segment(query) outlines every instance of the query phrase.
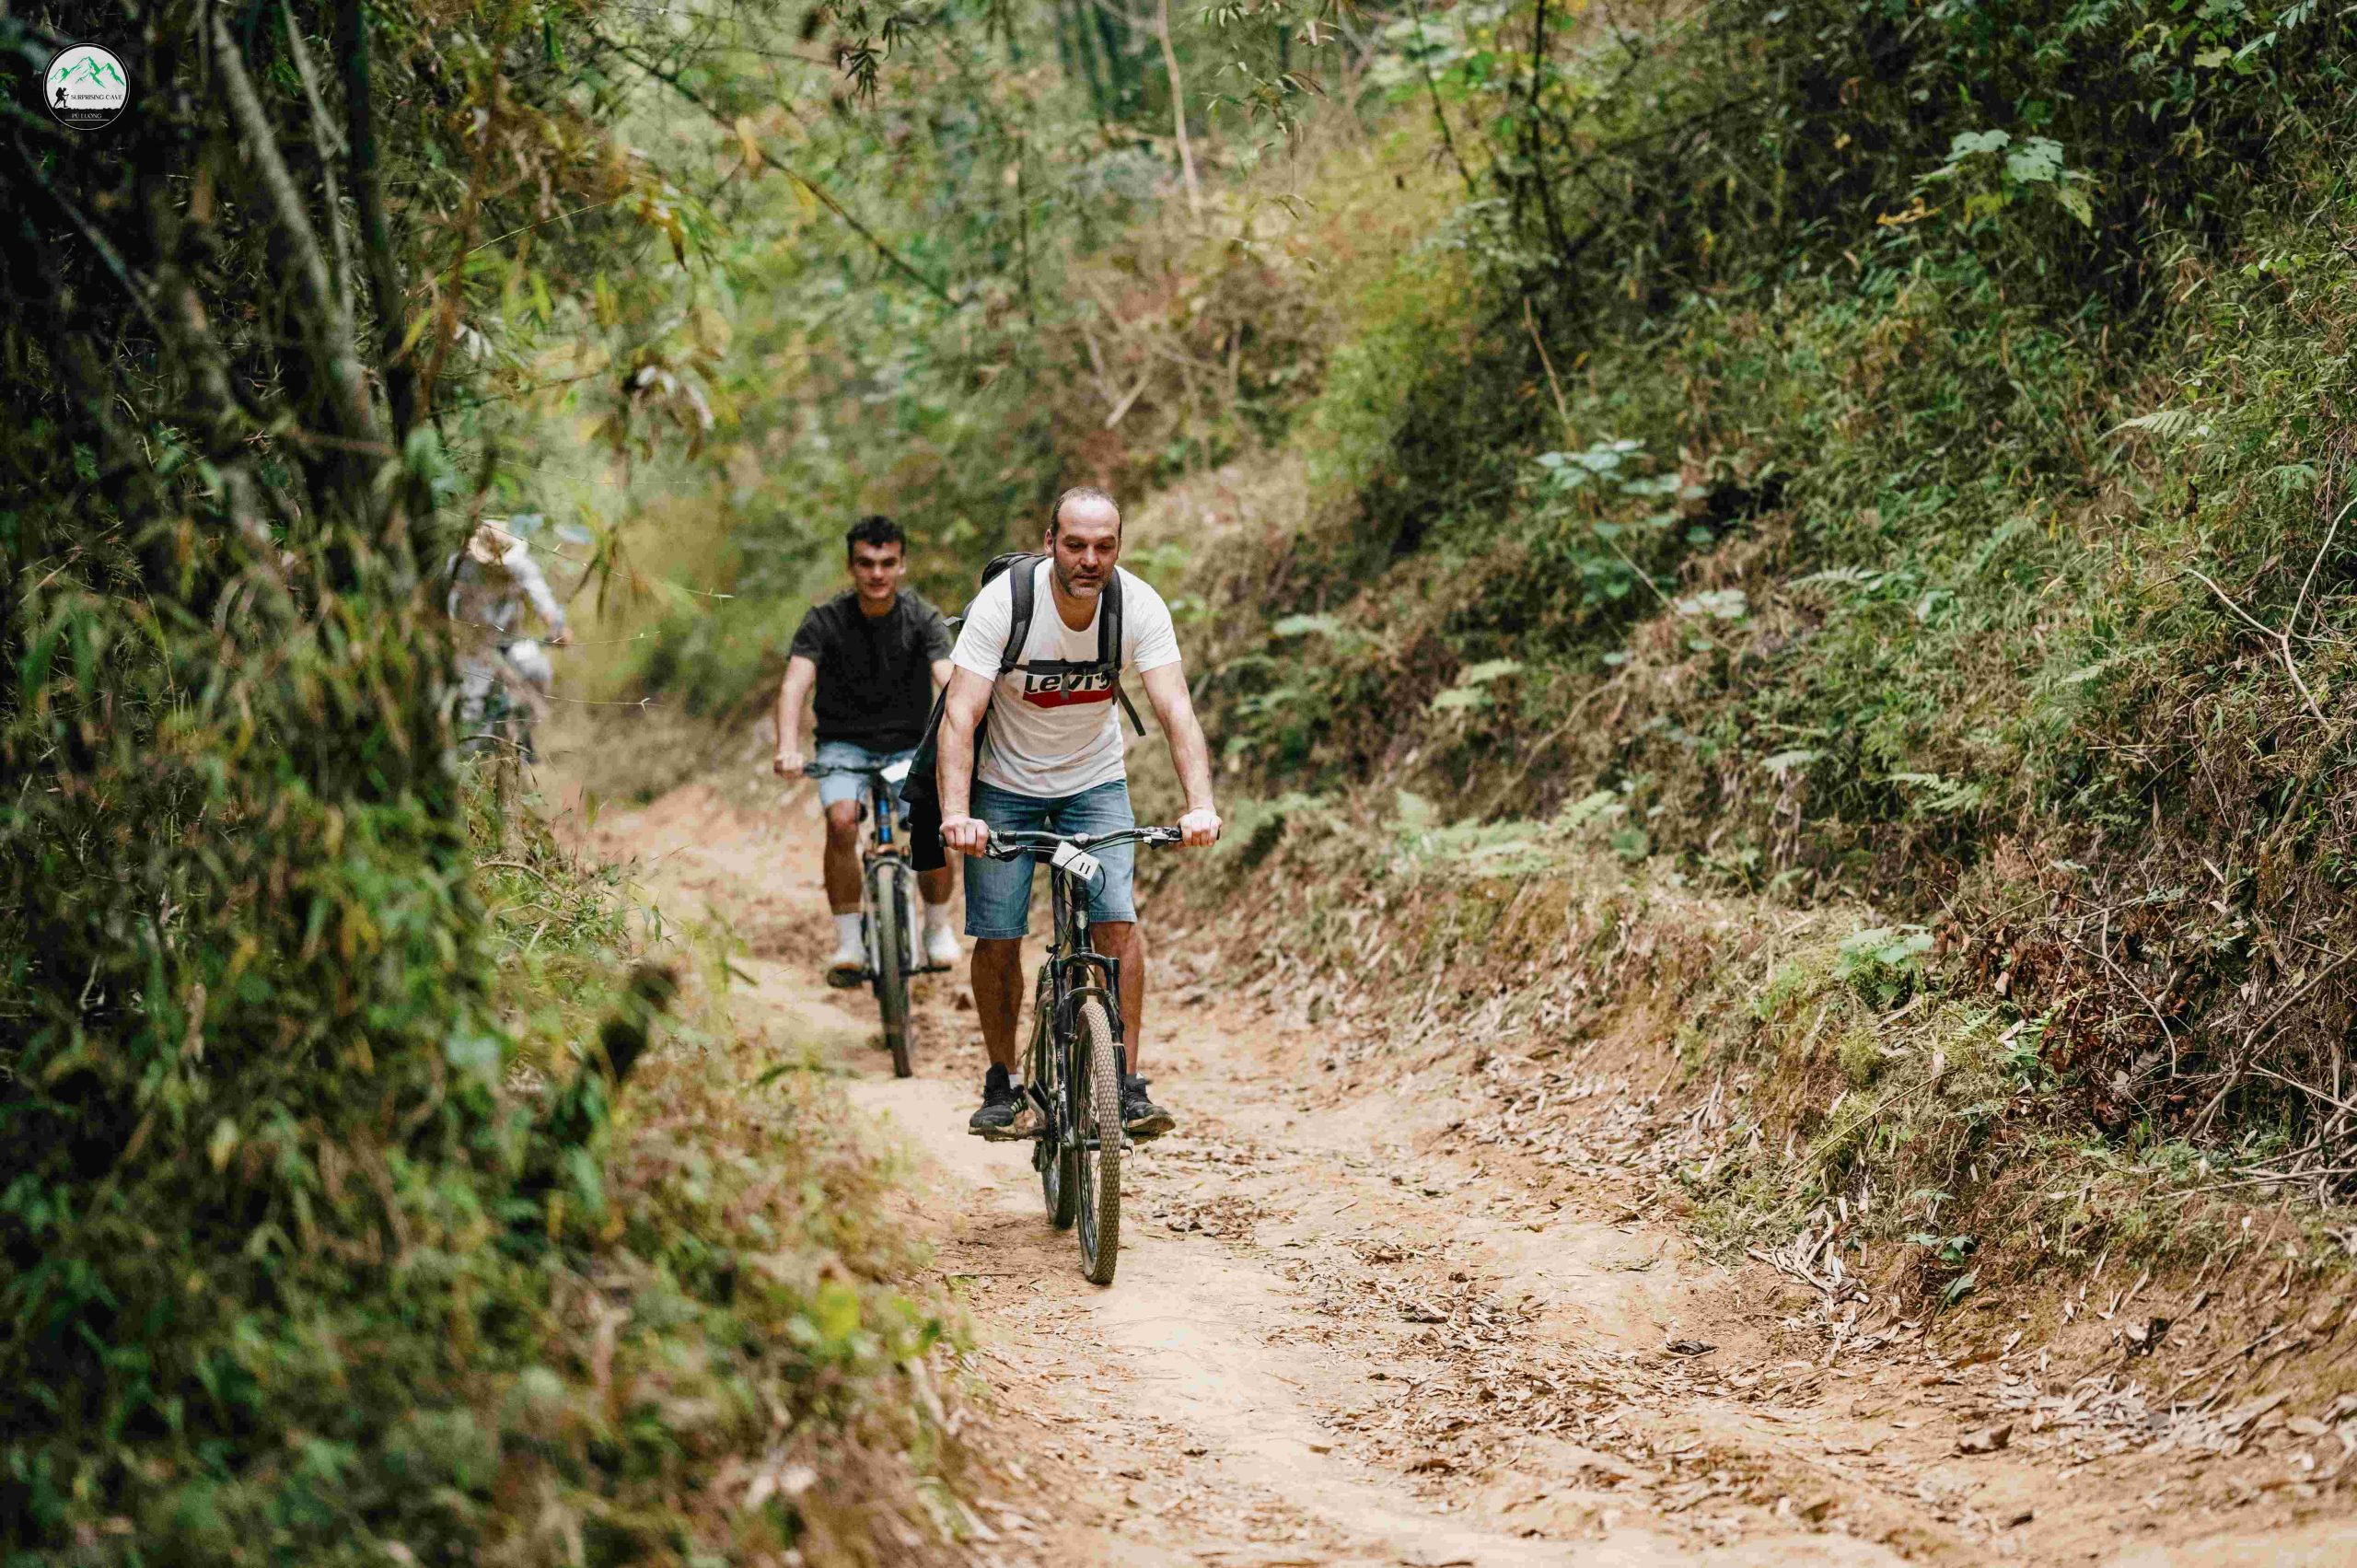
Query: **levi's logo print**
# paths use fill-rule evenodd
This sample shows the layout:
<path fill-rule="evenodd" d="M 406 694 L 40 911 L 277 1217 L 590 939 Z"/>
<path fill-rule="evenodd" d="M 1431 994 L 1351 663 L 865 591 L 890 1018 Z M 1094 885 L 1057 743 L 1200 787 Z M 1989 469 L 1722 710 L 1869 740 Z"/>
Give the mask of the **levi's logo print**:
<path fill-rule="evenodd" d="M 1111 702 L 1113 695 L 1113 677 L 1109 666 L 1093 661 L 1081 663 L 1057 660 L 1039 660 L 1023 667 L 1023 701 L 1031 705 L 1051 708 L 1075 704 Z"/>

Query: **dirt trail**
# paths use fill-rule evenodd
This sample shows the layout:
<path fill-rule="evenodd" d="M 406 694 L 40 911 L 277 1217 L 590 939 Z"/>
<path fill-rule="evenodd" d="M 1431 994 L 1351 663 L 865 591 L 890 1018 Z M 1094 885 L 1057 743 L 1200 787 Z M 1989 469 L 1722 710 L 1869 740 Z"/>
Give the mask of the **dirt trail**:
<path fill-rule="evenodd" d="M 1109 1290 L 1082 1280 L 1072 1237 L 1048 1227 L 1025 1146 L 984 1144 L 963 1131 L 982 1063 L 973 1015 L 955 1005 L 963 974 L 921 984 L 917 1078 L 893 1080 L 865 993 L 830 993 L 817 979 L 825 920 L 814 888 L 819 819 L 807 785 L 756 809 L 698 784 L 636 811 L 605 807 L 588 838 L 600 853 L 638 863 L 640 880 L 674 918 L 716 913 L 749 946 L 740 1022 L 820 1042 L 911 1176 L 907 1215 L 936 1242 L 938 1266 L 970 1307 L 1019 1493 L 985 1508 L 981 1562 L 1429 1565 L 1980 1562 L 2328 1564 L 2357 1562 L 2346 1492 L 2317 1483 L 2349 1458 L 2333 1436 L 2237 1458 L 2150 1455 L 2089 1414 L 2100 1401 L 2037 1364 L 1950 1365 L 1903 1344 L 1799 1349 L 1792 1304 L 1765 1268 L 1735 1275 L 1705 1260 L 1679 1232 L 1600 1196 L 1592 1212 L 1551 1199 L 1503 1156 L 1488 1166 L 1435 1135 L 1485 1109 L 1459 1082 L 1343 1086 L 1315 1031 L 1285 1032 L 1204 984 L 1179 934 L 1160 932 L 1147 1066 L 1182 1128 L 1129 1162 L 1120 1273 Z M 2019 1435 L 2003 1452 L 1961 1455 L 1958 1440 L 2002 1423 Z"/>

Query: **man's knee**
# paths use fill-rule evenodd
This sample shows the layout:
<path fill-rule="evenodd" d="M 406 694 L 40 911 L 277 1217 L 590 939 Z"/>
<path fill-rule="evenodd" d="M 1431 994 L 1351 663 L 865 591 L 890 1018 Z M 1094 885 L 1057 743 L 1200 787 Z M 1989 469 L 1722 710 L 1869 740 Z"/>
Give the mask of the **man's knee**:
<path fill-rule="evenodd" d="M 834 803 L 826 808 L 827 833 L 830 847 L 851 847 L 856 845 L 860 825 L 860 807 L 856 800 Z"/>

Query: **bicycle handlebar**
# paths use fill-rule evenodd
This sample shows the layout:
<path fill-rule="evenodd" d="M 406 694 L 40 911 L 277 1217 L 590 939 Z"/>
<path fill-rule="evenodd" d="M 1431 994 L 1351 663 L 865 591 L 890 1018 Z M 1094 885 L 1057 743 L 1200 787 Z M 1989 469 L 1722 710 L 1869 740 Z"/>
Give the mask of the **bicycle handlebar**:
<path fill-rule="evenodd" d="M 832 775 L 853 775 L 871 778 L 881 777 L 889 772 L 893 764 L 872 766 L 854 766 L 814 761 L 806 762 L 801 770 L 803 776 L 813 779 Z"/>
<path fill-rule="evenodd" d="M 1177 827 L 1148 826 L 1099 834 L 1061 834 L 1047 832 L 990 833 L 983 854 L 993 859 L 1010 860 L 1022 854 L 1051 854 L 1060 844 L 1067 843 L 1086 852 L 1131 842 L 1172 845 L 1184 842 L 1184 831 Z"/>

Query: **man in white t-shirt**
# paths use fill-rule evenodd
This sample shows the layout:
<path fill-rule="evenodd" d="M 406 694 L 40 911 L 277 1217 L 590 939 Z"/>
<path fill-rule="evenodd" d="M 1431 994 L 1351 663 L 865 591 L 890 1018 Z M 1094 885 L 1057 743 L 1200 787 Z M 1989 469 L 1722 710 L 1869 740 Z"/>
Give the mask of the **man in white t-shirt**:
<path fill-rule="evenodd" d="M 1121 594 L 1122 668 L 1137 671 L 1167 741 L 1189 806 L 1179 822 L 1187 845 L 1209 845 L 1220 835 L 1207 744 L 1193 711 L 1168 607 L 1150 586 L 1118 566 L 1122 522 L 1114 502 L 1101 491 L 1084 487 L 1065 491 L 1053 508 L 1035 580 L 1035 614 L 1016 667 L 999 674 L 1014 618 L 1013 568 L 990 582 L 972 603 L 956 645 L 937 743 L 942 842 L 965 855 L 966 931 L 973 938 L 972 983 L 991 1066 L 970 1130 L 986 1137 L 1013 1132 L 1023 1100 L 1012 1079 L 1023 983 L 1018 947 L 1028 929 L 1033 863 L 1028 855 L 1004 863 L 981 855 L 991 830 L 1103 833 L 1133 827 L 1113 681 L 1097 673 L 1100 597 L 1118 571 Z M 1132 901 L 1133 845 L 1096 852 L 1105 873 L 1091 892 L 1088 914 L 1095 948 L 1118 961 L 1129 1075 L 1122 1087 L 1123 1127 L 1135 1138 L 1160 1135 L 1174 1124 L 1139 1077 L 1146 956 Z M 980 768 L 975 767 L 974 737 L 987 711 Z"/>

